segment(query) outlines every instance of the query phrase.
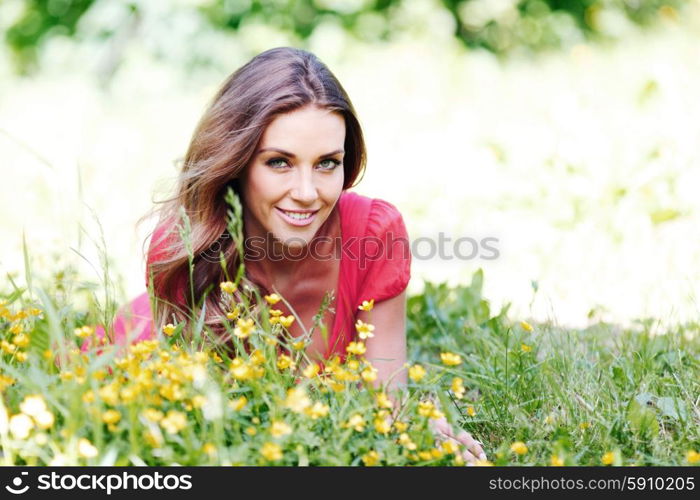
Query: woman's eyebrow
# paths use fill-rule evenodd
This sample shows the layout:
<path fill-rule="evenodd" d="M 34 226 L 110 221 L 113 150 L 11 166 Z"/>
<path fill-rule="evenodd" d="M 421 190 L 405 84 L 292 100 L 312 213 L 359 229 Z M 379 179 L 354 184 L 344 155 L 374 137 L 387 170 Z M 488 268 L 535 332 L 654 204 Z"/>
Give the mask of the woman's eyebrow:
<path fill-rule="evenodd" d="M 281 149 L 272 147 L 267 148 L 259 149 L 258 154 L 268 151 L 274 151 L 285 155 L 291 158 L 297 158 L 294 154 Z M 336 155 L 334 154 L 344 153 L 344 149 L 340 149 L 324 154 L 318 157 L 326 157 Z"/>

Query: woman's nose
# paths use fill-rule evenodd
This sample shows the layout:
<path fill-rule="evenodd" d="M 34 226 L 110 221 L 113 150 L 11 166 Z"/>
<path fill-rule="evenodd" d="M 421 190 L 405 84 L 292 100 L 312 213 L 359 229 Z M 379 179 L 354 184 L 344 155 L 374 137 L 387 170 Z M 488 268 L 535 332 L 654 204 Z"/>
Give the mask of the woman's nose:
<path fill-rule="evenodd" d="M 305 204 L 311 204 L 317 199 L 318 195 L 312 172 L 308 171 L 305 169 L 299 169 L 295 181 L 295 185 L 291 193 L 293 199 Z"/>

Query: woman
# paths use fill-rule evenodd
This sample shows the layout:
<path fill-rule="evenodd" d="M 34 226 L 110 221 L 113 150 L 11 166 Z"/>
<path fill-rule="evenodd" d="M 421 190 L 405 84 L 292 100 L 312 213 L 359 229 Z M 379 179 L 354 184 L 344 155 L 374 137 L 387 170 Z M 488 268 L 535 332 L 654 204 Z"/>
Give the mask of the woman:
<path fill-rule="evenodd" d="M 357 336 L 356 322 L 372 323 L 376 333 L 366 340 L 366 357 L 378 370 L 376 384 L 386 383 L 390 389 L 406 385 L 406 294 L 411 262 L 407 233 L 400 212 L 390 203 L 349 192 L 365 170 L 366 156 L 363 135 L 353 107 L 344 89 L 324 64 L 308 51 L 284 47 L 271 49 L 256 56 L 227 79 L 200 120 L 187 151 L 176 195 L 161 207 L 161 223 L 155 231 L 148 254 L 147 273 L 159 305 L 153 315 L 146 293 L 131 303 L 131 318 L 121 313 L 114 324 L 117 341 L 123 341 L 128 332 L 131 341 L 152 337 L 166 324 L 185 320 L 194 305 L 204 301 L 205 324 L 223 334 L 222 320 L 229 312 L 217 285 L 236 273 L 243 253 L 247 283 L 266 294 L 277 293 L 292 307 L 274 306 L 297 318 L 288 329 L 295 338 L 308 331 L 329 291 L 335 299 L 316 321 L 306 352 L 319 362 L 335 354 L 345 357 L 345 347 Z M 242 200 L 245 249 L 241 253 L 227 229 L 227 203 L 224 196 L 230 186 Z M 469 462 L 486 457 L 478 443 L 466 432 L 456 433 L 443 418 L 435 423 L 435 432 L 441 439 L 455 439 L 468 447 L 464 457 Z M 191 246 L 188 250 L 175 225 L 183 208 L 189 219 Z M 323 327 L 331 325 L 329 337 L 324 339 Z M 358 307 L 372 299 L 374 306 Z M 228 268 L 221 266 L 222 253 Z M 194 266 L 190 280 L 190 258 Z"/>

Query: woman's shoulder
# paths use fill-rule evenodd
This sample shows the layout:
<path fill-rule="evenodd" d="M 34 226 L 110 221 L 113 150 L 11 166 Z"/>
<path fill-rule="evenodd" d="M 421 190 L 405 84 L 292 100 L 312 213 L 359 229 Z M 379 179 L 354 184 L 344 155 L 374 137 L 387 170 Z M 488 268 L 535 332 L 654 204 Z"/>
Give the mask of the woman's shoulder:
<path fill-rule="evenodd" d="M 358 281 L 358 301 L 373 299 L 377 302 L 396 296 L 406 288 L 411 276 L 411 260 L 410 243 L 402 215 L 395 205 L 383 199 L 369 197 L 346 191 L 342 196 L 341 218 L 347 219 L 347 227 L 354 227 L 359 238 L 352 250 L 356 250 Z"/>
<path fill-rule="evenodd" d="M 374 198 L 358 194 L 354 192 L 344 191 L 339 199 L 341 219 L 345 225 L 353 224 L 364 228 L 367 236 L 383 236 L 387 231 L 392 230 L 406 233 L 402 215 L 396 206 L 390 202 L 380 198 Z"/>

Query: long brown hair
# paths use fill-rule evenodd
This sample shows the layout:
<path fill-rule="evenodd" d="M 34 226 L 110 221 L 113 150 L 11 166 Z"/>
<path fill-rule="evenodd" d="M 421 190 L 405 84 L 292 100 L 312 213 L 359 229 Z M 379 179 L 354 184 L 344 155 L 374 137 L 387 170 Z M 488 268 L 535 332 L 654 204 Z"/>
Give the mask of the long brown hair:
<path fill-rule="evenodd" d="M 148 266 L 155 298 L 154 311 L 154 325 L 159 331 L 165 323 L 191 319 L 196 306 L 203 300 L 205 324 L 213 330 L 223 333 L 222 327 L 227 307 L 218 285 L 228 276 L 235 276 L 242 257 L 227 230 L 227 204 L 225 197 L 229 186 L 238 194 L 238 179 L 251 160 L 265 130 L 278 114 L 287 113 L 309 105 L 340 113 L 344 118 L 346 127 L 343 190 L 353 187 L 365 171 L 366 153 L 362 131 L 353 106 L 343 87 L 330 71 L 314 54 L 297 48 L 277 47 L 260 53 L 227 78 L 212 100 L 197 125 L 186 153 L 174 196 L 161 202 L 162 206 L 155 210 L 160 220 L 159 227 L 166 226 L 170 228 L 151 240 L 151 249 L 166 242 L 167 251 Z M 189 220 L 193 271 L 190 278 L 188 250 L 175 229 L 183 211 Z M 213 248 L 224 253 L 226 264 L 226 272 L 220 262 L 202 257 Z M 245 278 L 243 282 L 254 288 L 257 284 Z"/>

